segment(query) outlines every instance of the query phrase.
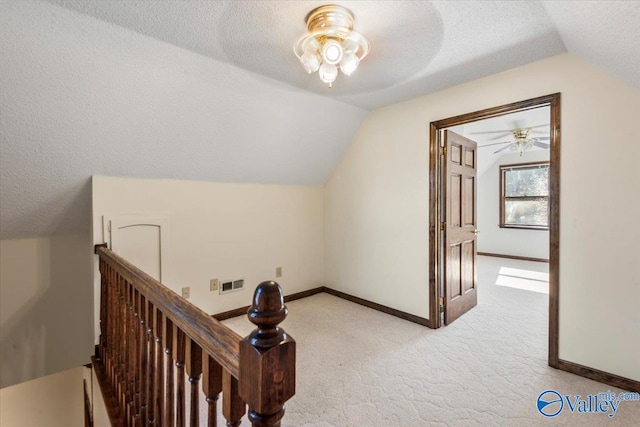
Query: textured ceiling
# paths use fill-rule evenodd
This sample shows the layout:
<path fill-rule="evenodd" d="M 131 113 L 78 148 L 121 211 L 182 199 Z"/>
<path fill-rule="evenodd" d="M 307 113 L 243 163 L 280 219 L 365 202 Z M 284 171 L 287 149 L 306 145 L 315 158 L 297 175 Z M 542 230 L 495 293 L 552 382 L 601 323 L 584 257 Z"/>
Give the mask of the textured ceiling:
<path fill-rule="evenodd" d="M 91 174 L 217 181 L 312 185 L 323 185 L 368 111 L 569 50 L 635 85 L 640 85 L 639 32 L 640 2 L 499 2 L 350 1 L 338 2 L 354 11 L 357 29 L 371 39 L 372 51 L 351 79 L 341 75 L 331 89 L 303 71 L 292 52 L 293 41 L 305 31 L 304 15 L 323 1 L 172 1 L 12 0 L 0 2 L 0 237 L 5 238 L 71 233 L 89 230 Z"/>
<path fill-rule="evenodd" d="M 565 51 L 564 44 L 543 4 L 536 2 L 481 1 L 476 2 L 426 1 L 341 1 L 340 4 L 352 10 L 355 17 L 355 29 L 365 35 L 372 44 L 371 52 L 351 78 L 340 76 L 331 89 L 314 74 L 304 73 L 292 49 L 294 43 L 306 30 L 304 18 L 308 12 L 327 1 L 168 1 L 164 2 L 132 1 L 113 2 L 98 0 L 48 0 L 74 10 L 193 51 L 299 88 L 336 98 L 356 106 L 371 109 L 414 97 L 417 89 L 425 93 L 484 76 Z"/>

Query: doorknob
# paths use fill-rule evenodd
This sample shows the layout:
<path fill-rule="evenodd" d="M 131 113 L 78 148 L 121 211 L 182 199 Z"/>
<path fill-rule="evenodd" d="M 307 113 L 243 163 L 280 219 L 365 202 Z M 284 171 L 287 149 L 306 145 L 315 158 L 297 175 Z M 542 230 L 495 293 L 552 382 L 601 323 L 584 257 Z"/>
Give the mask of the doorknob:
<path fill-rule="evenodd" d="M 476 229 L 475 228 L 473 232 L 475 236 L 476 235 L 479 233 L 479 230 Z"/>

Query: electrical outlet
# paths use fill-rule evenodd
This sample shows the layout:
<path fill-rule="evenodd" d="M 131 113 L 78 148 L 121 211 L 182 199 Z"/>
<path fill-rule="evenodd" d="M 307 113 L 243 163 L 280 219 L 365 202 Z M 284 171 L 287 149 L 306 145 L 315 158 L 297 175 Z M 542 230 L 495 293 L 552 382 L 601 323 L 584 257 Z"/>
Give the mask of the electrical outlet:
<path fill-rule="evenodd" d="M 182 297 L 186 299 L 190 298 L 190 287 L 183 287 L 182 290 Z"/>
<path fill-rule="evenodd" d="M 211 279 L 210 282 L 210 291 L 217 291 L 219 288 L 219 281 L 216 277 L 216 279 Z"/>
<path fill-rule="evenodd" d="M 276 267 L 276 278 L 282 277 L 282 267 Z"/>

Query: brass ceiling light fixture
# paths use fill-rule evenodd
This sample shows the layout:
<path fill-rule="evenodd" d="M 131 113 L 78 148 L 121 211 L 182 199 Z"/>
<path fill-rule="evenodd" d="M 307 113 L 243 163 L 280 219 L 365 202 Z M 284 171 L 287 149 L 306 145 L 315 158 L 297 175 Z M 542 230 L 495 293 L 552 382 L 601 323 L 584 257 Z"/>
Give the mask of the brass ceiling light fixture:
<path fill-rule="evenodd" d="M 345 75 L 349 76 L 357 69 L 362 59 L 370 52 L 370 45 L 367 39 L 353 29 L 354 18 L 351 11 L 341 6 L 335 5 L 325 5 L 312 10 L 306 17 L 308 33 L 302 36 L 294 46 L 294 52 L 301 62 L 305 70 L 310 74 L 318 71 L 320 79 L 331 87 L 337 77 L 339 68 Z"/>

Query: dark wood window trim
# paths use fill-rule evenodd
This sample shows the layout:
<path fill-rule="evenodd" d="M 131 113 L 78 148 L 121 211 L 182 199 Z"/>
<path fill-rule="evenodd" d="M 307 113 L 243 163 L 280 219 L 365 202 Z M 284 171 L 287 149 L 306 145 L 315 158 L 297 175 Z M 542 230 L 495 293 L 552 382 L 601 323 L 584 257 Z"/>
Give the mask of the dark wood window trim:
<path fill-rule="evenodd" d="M 547 207 L 549 204 L 549 196 L 523 196 L 509 197 L 505 196 L 505 175 L 509 170 L 518 169 L 524 169 L 545 166 L 547 167 L 547 173 L 550 169 L 550 161 L 541 161 L 539 162 L 529 162 L 514 164 L 500 165 L 499 170 L 499 227 L 502 228 L 516 229 L 537 230 L 549 230 L 549 216 L 547 216 L 547 225 L 545 226 L 518 224 L 507 224 L 505 220 L 505 204 L 506 200 L 519 200 L 523 201 L 538 200 L 543 200 L 547 202 Z"/>

